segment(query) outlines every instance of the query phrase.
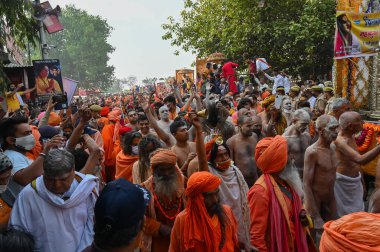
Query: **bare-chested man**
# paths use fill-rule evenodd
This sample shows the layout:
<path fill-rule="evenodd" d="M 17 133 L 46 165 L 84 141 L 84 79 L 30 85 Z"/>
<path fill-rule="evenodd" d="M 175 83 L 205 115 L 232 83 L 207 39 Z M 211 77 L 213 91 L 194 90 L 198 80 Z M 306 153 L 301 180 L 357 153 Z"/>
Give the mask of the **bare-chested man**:
<path fill-rule="evenodd" d="M 283 135 L 287 140 L 288 144 L 288 149 L 289 157 L 293 159 L 294 163 L 298 170 L 302 180 L 303 176 L 304 160 L 305 151 L 311 143 L 311 139 L 310 135 L 307 131 L 310 121 L 310 117 L 308 113 L 303 109 L 299 109 L 294 112 L 292 118 L 292 125 L 289 127 L 287 129 Z"/>
<path fill-rule="evenodd" d="M 242 116 L 238 118 L 239 133 L 230 138 L 227 142 L 227 145 L 230 150 L 230 155 L 235 165 L 239 168 L 243 175 L 245 180 L 250 188 L 253 185 L 257 179 L 257 169 L 255 159 L 254 161 L 255 150 L 258 139 L 256 135 L 253 131 L 254 123 L 252 117 Z"/>
<path fill-rule="evenodd" d="M 303 176 L 305 195 L 305 210 L 312 216 L 314 223 L 314 228 L 318 233 L 323 229 L 324 222 L 338 218 L 336 217 L 336 204 L 334 194 L 334 188 L 336 168 L 336 163 L 334 150 L 330 144 L 335 141 L 338 135 L 338 122 L 333 116 L 327 115 L 321 115 L 316 122 L 316 126 L 319 136 L 318 141 L 306 149 L 305 155 L 304 178 Z"/>
<path fill-rule="evenodd" d="M 186 174 L 190 161 L 195 158 L 196 154 L 196 147 L 194 142 L 189 142 L 189 134 L 188 132 L 186 123 L 184 121 L 178 120 L 180 121 L 174 121 L 170 126 L 170 130 L 172 134 L 176 140 L 176 144 L 170 149 L 177 155 L 177 163 L 180 168 Z"/>
<path fill-rule="evenodd" d="M 129 123 L 125 126 L 132 128 L 132 130 L 137 131 L 139 130 L 138 121 L 138 115 L 136 111 L 132 109 L 130 111 L 129 109 L 127 113 L 127 117 L 129 121 Z"/>
<path fill-rule="evenodd" d="M 379 145 L 361 156 L 358 152 L 354 136 L 363 129 L 363 122 L 360 116 L 357 112 L 346 112 L 341 115 L 339 120 L 340 130 L 336 142 L 335 140 L 336 152 L 336 158 L 338 162 L 337 167 L 335 187 L 334 189 L 338 216 L 340 217 L 347 214 L 360 211 L 364 211 L 363 192 L 364 191 L 362 181 L 362 177 L 360 171 L 362 165 L 366 164 L 378 156 L 380 152 L 380 145 Z"/>

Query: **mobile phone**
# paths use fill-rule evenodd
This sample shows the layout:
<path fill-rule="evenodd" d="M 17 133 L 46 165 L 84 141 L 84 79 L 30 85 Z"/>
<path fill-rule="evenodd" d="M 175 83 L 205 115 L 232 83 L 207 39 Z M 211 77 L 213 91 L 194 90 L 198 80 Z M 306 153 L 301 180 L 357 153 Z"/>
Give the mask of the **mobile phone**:
<path fill-rule="evenodd" d="M 54 95 L 53 98 L 53 102 L 56 103 L 57 103 L 54 108 L 55 110 L 59 110 L 66 109 L 68 107 L 67 102 L 67 95 L 65 94 L 57 94 L 59 95 Z"/>
<path fill-rule="evenodd" d="M 281 95 L 276 95 L 275 99 L 275 103 L 274 105 L 276 109 L 281 109 L 283 96 Z"/>
<path fill-rule="evenodd" d="M 77 105 L 73 105 L 71 106 L 72 112 L 72 114 L 75 114 L 78 110 L 78 109 Z"/>

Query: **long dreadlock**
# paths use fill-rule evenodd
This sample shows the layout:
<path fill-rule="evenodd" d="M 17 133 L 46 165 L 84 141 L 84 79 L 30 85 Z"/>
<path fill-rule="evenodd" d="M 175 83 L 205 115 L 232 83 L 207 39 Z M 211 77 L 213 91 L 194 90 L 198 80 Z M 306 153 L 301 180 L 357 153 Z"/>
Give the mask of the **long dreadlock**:
<path fill-rule="evenodd" d="M 162 148 L 162 145 L 159 139 L 153 135 L 150 134 L 142 138 L 139 144 L 139 172 L 142 183 L 143 182 L 147 180 L 148 169 L 150 169 L 150 154 L 154 151 L 160 148 Z M 152 144 L 151 148 L 147 149 L 149 144 Z"/>

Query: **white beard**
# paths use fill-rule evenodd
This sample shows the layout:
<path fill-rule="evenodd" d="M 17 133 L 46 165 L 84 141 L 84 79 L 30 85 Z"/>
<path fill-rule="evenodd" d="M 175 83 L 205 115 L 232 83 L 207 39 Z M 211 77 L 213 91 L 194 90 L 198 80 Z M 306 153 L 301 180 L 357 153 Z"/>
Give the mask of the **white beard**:
<path fill-rule="evenodd" d="M 170 175 L 170 179 L 168 180 L 164 180 L 159 177 L 155 174 L 152 176 L 154 176 L 154 180 L 155 186 L 154 190 L 157 195 L 158 196 L 162 198 L 162 197 L 166 197 L 170 199 L 176 196 L 177 191 L 183 187 L 179 181 L 177 177 L 177 173 L 174 173 Z"/>
<path fill-rule="evenodd" d="M 279 175 L 279 177 L 289 184 L 294 191 L 295 191 L 302 199 L 304 195 L 303 184 L 298 171 L 296 167 L 293 162 L 294 161 L 290 161 L 285 167 L 285 168 Z"/>

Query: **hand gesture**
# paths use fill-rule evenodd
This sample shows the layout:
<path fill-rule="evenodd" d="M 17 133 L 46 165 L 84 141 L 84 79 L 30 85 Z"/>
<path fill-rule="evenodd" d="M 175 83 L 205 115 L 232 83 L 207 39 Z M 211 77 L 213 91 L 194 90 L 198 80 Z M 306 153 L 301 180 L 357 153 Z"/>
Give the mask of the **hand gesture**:
<path fill-rule="evenodd" d="M 190 123 L 197 129 L 202 129 L 202 126 L 199 118 L 195 112 L 193 111 L 191 112 L 189 112 Z"/>
<path fill-rule="evenodd" d="M 144 111 L 144 112 L 148 111 L 150 107 L 148 102 L 142 95 L 140 98 L 140 102 L 139 102 L 141 106 Z"/>
<path fill-rule="evenodd" d="M 56 148 L 60 147 L 64 145 L 65 138 L 59 135 L 56 135 L 51 139 L 46 142 L 45 142 L 43 151 L 44 153 L 48 153 L 52 148 Z"/>
<path fill-rule="evenodd" d="M 84 108 L 86 109 L 81 109 L 78 111 L 81 122 L 82 120 L 85 124 L 86 123 L 92 118 L 91 110 L 88 108 Z"/>
<path fill-rule="evenodd" d="M 191 151 L 188 155 L 186 162 L 188 162 L 188 163 L 194 159 L 197 155 L 196 153 L 192 152 Z"/>
<path fill-rule="evenodd" d="M 55 102 L 53 102 L 53 96 L 50 96 L 48 103 L 47 108 L 48 111 L 52 111 L 54 107 L 57 103 Z"/>

